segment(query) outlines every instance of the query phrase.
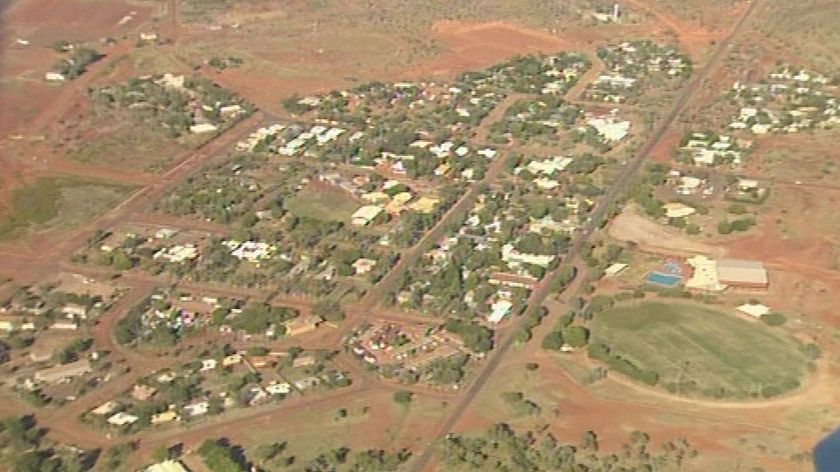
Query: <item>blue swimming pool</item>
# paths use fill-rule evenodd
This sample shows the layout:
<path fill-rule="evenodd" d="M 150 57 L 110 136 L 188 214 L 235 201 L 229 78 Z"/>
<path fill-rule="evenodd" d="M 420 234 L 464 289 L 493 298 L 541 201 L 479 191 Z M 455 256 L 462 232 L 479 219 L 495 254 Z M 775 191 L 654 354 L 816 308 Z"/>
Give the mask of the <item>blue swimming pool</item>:
<path fill-rule="evenodd" d="M 680 276 L 665 274 L 657 272 L 653 272 L 648 274 L 646 278 L 647 282 L 662 286 L 671 287 L 678 285 L 682 279 Z"/>
<path fill-rule="evenodd" d="M 814 450 L 813 457 L 817 472 L 835 472 L 840 470 L 840 428 L 830 434 L 818 443 Z"/>

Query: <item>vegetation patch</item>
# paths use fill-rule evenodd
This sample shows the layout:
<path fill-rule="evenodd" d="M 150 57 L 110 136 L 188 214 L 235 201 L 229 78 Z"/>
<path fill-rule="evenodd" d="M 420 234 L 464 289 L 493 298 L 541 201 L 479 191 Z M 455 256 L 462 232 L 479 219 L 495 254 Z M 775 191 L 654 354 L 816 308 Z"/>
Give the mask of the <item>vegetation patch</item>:
<path fill-rule="evenodd" d="M 284 208 L 295 216 L 302 218 L 311 218 L 324 221 L 334 221 L 347 222 L 360 205 L 356 203 L 345 195 L 340 194 L 336 192 L 322 191 L 310 188 L 306 188 L 293 197 L 284 202 Z"/>
<path fill-rule="evenodd" d="M 702 306 L 679 303 L 643 302 L 645 303 L 620 305 L 596 318 L 592 325 L 593 337 L 590 353 L 603 359 L 615 369 L 650 384 L 658 384 L 675 393 L 691 396 L 740 399 L 775 396 L 797 388 L 808 367 L 808 360 L 795 340 L 760 323 L 756 323 Z M 625 369 L 613 365 L 623 364 Z"/>
<path fill-rule="evenodd" d="M 100 215 L 115 205 L 125 197 L 133 187 L 61 177 L 42 177 L 27 185 L 12 191 L 10 212 L 0 222 L 0 238 L 7 238 L 15 236 L 22 230 L 33 227 L 72 227 Z"/>

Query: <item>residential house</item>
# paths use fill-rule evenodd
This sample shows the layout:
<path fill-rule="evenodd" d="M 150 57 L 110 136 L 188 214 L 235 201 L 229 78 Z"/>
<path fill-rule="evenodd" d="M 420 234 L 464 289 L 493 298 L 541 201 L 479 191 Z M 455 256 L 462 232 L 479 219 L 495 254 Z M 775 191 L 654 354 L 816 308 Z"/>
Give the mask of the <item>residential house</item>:
<path fill-rule="evenodd" d="M 511 309 L 513 305 L 510 301 L 506 300 L 498 300 L 491 305 L 491 311 L 487 318 L 488 322 L 493 324 L 497 324 L 501 322 L 504 318 L 510 314 Z"/>
<path fill-rule="evenodd" d="M 376 260 L 364 258 L 358 258 L 352 265 L 355 275 L 363 275 L 368 273 L 376 266 L 377 262 Z"/>
<path fill-rule="evenodd" d="M 223 367 L 235 366 L 241 364 L 243 361 L 243 357 L 240 353 L 236 353 L 225 357 L 222 361 Z"/>
<path fill-rule="evenodd" d="M 170 410 L 165 412 L 159 413 L 152 415 L 150 420 L 151 424 L 161 424 L 179 420 L 180 418 L 176 411 Z"/>
<path fill-rule="evenodd" d="M 107 419 L 108 423 L 115 426 L 120 426 L 129 425 L 135 423 L 139 419 L 137 416 L 133 415 L 123 412 L 118 412 Z"/>
<path fill-rule="evenodd" d="M 192 416 L 199 416 L 207 414 L 209 410 L 209 401 L 200 401 L 195 403 L 184 406 L 183 410 L 187 415 Z"/>
<path fill-rule="evenodd" d="M 159 463 L 153 464 L 145 469 L 145 472 L 190 472 L 183 465 L 181 462 L 174 460 L 166 460 Z"/>
<path fill-rule="evenodd" d="M 355 226 L 367 226 L 374 222 L 377 217 L 385 210 L 381 205 L 364 205 L 351 215 L 351 224 Z"/>

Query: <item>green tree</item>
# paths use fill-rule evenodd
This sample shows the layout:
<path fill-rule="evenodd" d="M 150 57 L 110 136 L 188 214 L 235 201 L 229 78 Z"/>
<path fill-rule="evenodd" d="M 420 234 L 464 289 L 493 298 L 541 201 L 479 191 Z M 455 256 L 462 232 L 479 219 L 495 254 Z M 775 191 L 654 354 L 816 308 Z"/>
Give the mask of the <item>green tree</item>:
<path fill-rule="evenodd" d="M 564 340 L 561 332 L 557 331 L 552 331 L 545 336 L 542 341 L 541 345 L 543 349 L 550 350 L 560 350 L 564 343 Z"/>

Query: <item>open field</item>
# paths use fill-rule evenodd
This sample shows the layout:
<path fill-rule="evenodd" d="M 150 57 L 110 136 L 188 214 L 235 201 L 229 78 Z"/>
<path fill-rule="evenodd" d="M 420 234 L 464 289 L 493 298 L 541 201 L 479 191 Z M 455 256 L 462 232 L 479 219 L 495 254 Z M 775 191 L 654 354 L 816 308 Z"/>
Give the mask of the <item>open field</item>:
<path fill-rule="evenodd" d="M 810 65 L 819 69 L 826 73 L 835 74 L 840 72 L 840 64 L 837 59 L 840 48 L 840 34 L 832 21 L 840 12 L 840 7 L 837 3 L 813 0 L 794 2 L 769 2 L 763 13 L 759 15 L 756 28 L 766 38 L 782 46 L 801 59 L 807 60 Z"/>
<path fill-rule="evenodd" d="M 661 384 L 677 393 L 707 396 L 741 398 L 775 395 L 800 386 L 807 369 L 808 361 L 795 340 L 760 323 L 747 321 L 737 315 L 725 313 L 699 305 L 647 302 L 631 305 L 622 305 L 596 318 L 593 324 L 593 343 L 603 343 L 610 346 L 612 354 L 624 357 L 640 369 L 658 372 Z"/>
<path fill-rule="evenodd" d="M 14 190 L 11 195 L 11 207 L 9 213 L 0 220 L 0 238 L 6 238 L 20 234 L 21 231 L 57 228 L 67 229 L 80 225 L 104 213 L 124 199 L 130 191 L 131 187 L 73 178 L 61 177 L 43 177 Z"/>
<path fill-rule="evenodd" d="M 297 217 L 303 217 L 312 218 L 324 221 L 334 221 L 345 222 L 349 220 L 354 211 L 358 209 L 360 205 L 356 203 L 346 195 L 336 192 L 325 191 L 312 188 L 307 188 L 296 194 L 291 198 L 284 202 L 284 208 Z"/>
<path fill-rule="evenodd" d="M 88 165 L 93 165 L 124 170 L 131 170 L 143 172 L 159 172 L 169 168 L 173 162 L 185 152 L 188 148 L 175 141 L 168 139 L 163 131 L 148 127 L 116 122 L 104 129 L 100 129 L 94 132 L 95 136 L 91 136 L 74 144 L 67 152 L 67 158 Z"/>
<path fill-rule="evenodd" d="M 676 229 L 661 225 L 637 213 L 636 209 L 628 207 L 609 224 L 607 231 L 610 236 L 620 241 L 625 241 L 634 243 L 644 250 L 674 254 L 688 254 L 692 253 L 705 254 L 719 254 L 721 249 L 712 245 L 693 240 Z"/>

